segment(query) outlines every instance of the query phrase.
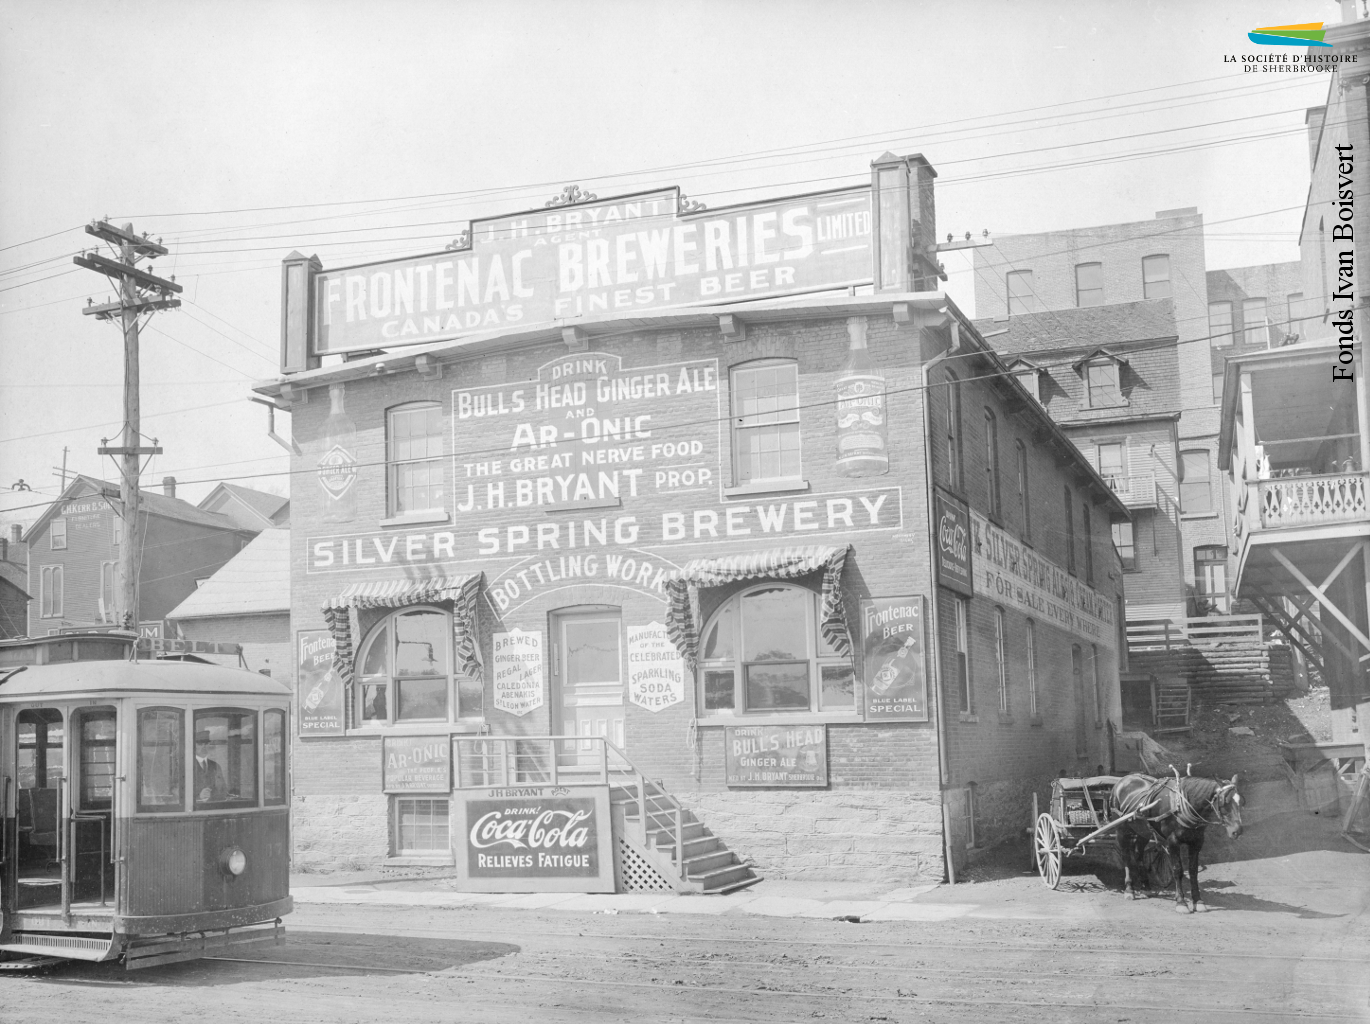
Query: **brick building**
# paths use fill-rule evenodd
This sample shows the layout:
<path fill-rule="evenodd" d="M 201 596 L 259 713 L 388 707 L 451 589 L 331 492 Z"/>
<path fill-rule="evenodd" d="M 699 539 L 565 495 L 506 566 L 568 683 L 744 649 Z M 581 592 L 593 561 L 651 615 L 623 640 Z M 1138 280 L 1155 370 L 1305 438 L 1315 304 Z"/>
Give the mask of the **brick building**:
<path fill-rule="evenodd" d="M 1113 523 L 1114 542 L 1124 575 L 1127 619 L 1184 618 L 1188 607 L 1181 522 L 1180 439 L 1181 394 L 1173 300 L 1165 298 L 1079 309 L 1025 314 L 977 324 L 1028 392 L 1034 396 L 1111 486 L 1131 512 L 1131 521 Z M 1198 504 L 1198 496 L 1189 493 L 1190 506 Z"/>
<path fill-rule="evenodd" d="M 1056 312 L 1163 298 L 1171 299 L 1179 374 L 1179 416 L 1176 421 L 1182 494 L 1194 497 L 1188 505 L 1181 501 L 1180 518 L 1183 568 L 1192 614 L 1227 610 L 1226 580 L 1231 577 L 1230 527 L 1223 512 L 1229 501 L 1224 477 L 1216 471 L 1222 355 L 1216 355 L 1210 335 L 1210 305 L 1202 217 L 1194 207 L 1157 212 L 1154 220 L 996 238 L 995 246 L 976 250 L 976 311 L 999 320 L 1025 313 Z M 1099 337 L 1099 344 L 1106 347 L 1111 339 Z"/>
<path fill-rule="evenodd" d="M 125 533 L 118 485 L 79 474 L 26 532 L 30 601 L 27 634 L 33 636 L 56 632 L 64 628 L 117 624 L 116 607 L 121 588 L 118 578 L 120 549 Z M 139 513 L 145 518 L 137 616 L 138 623 L 157 622 L 195 589 L 197 580 L 207 578 L 245 546 L 253 535 L 225 516 L 200 510 L 174 495 L 174 481 L 167 482 L 167 493 L 143 492 Z"/>
<path fill-rule="evenodd" d="M 282 377 L 256 389 L 293 413 L 294 463 L 291 612 L 300 638 L 300 738 L 294 750 L 294 839 L 297 864 L 455 863 L 460 884 L 490 889 L 529 880 L 489 874 L 498 800 L 567 802 L 567 779 L 606 783 L 616 848 L 614 885 L 640 886 L 645 864 L 706 892 L 746 883 L 751 871 L 807 877 L 940 878 L 968 849 L 1020 831 L 1033 792 L 1062 770 L 1086 773 L 1107 762 L 1119 713 L 1117 649 L 1123 595 L 1109 525 L 1128 516 L 1116 495 L 935 284 L 932 170 L 922 159 L 883 156 L 869 185 L 719 211 L 682 211 L 677 190 L 548 208 L 472 226 L 470 250 L 332 273 L 295 253 L 285 261 Z M 420 318 L 429 287 L 454 313 Z M 511 323 L 510 294 L 526 298 Z"/>

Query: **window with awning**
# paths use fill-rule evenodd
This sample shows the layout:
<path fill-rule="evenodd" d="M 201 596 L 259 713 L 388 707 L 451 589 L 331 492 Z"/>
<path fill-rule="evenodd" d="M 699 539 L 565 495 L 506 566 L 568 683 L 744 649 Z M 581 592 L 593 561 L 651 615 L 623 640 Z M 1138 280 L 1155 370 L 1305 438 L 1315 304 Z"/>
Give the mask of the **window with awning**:
<path fill-rule="evenodd" d="M 785 548 L 691 561 L 667 578 L 667 633 L 698 679 L 698 706 L 702 715 L 791 712 L 855 712 L 854 676 L 841 585 L 847 547 Z M 753 581 L 757 584 L 729 596 L 710 616 L 701 642 L 698 615 L 699 590 Z M 821 573 L 820 591 L 785 582 Z"/>
<path fill-rule="evenodd" d="M 335 642 L 334 670 L 353 696 L 352 725 L 381 725 L 407 720 L 444 720 L 481 714 L 482 670 L 476 632 L 477 601 L 483 581 L 482 572 L 466 576 L 369 581 L 350 584 L 322 605 L 326 624 Z M 362 642 L 362 659 L 354 659 L 354 611 L 392 608 L 395 612 L 374 625 Z"/>

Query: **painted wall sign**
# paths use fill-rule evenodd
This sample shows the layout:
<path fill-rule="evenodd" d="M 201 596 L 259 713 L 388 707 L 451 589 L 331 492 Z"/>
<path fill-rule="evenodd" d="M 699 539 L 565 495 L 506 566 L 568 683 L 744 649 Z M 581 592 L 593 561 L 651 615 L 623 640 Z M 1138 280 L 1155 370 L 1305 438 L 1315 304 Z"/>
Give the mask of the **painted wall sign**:
<path fill-rule="evenodd" d="M 861 601 L 865 712 L 868 721 L 887 721 L 891 720 L 928 721 L 926 635 L 923 596 L 900 598 L 879 598 Z"/>
<path fill-rule="evenodd" d="M 537 513 L 568 508 L 619 507 L 634 497 L 717 492 L 722 428 L 718 363 L 713 359 L 624 368 L 619 355 L 596 352 L 553 360 L 540 367 L 535 380 L 454 391 L 452 397 L 453 450 L 504 451 L 505 458 L 455 462 L 455 521 L 478 522 L 489 513 L 521 508 Z"/>
<path fill-rule="evenodd" d="M 1038 554 L 972 510 L 973 542 L 977 588 L 984 595 L 1088 641 L 1110 649 L 1117 649 L 1114 602 L 1056 564 Z"/>
<path fill-rule="evenodd" d="M 502 789 L 459 791 L 457 822 L 460 846 L 457 858 L 459 887 L 468 891 L 519 892 L 553 891 L 612 892 L 615 886 L 607 786 L 534 786 Z"/>
<path fill-rule="evenodd" d="M 336 642 L 327 629 L 297 630 L 296 651 L 296 681 L 299 706 L 298 717 L 300 736 L 343 735 L 345 731 L 344 712 L 344 687 L 332 668 Z"/>
<path fill-rule="evenodd" d="M 490 581 L 485 588 L 485 597 L 499 613 L 516 610 L 529 601 L 570 586 L 596 584 L 632 589 L 666 603 L 665 580 L 669 573 L 678 568 L 676 564 L 637 549 L 619 551 L 607 551 L 601 554 L 564 554 L 520 561 Z"/>
<path fill-rule="evenodd" d="M 618 551 L 617 573 L 622 573 L 628 557 L 638 558 L 634 575 L 639 586 L 653 586 L 652 579 L 641 584 L 642 562 L 632 549 L 675 549 L 727 543 L 750 544 L 780 539 L 796 544 L 815 543 L 819 537 L 872 532 L 893 533 L 904 527 L 901 487 L 885 486 L 826 492 L 810 492 L 796 499 L 726 502 L 706 496 L 675 511 L 640 513 L 624 508 L 607 515 L 591 507 L 579 515 L 549 517 L 531 510 L 521 519 L 516 510 L 501 509 L 488 520 L 502 524 L 471 530 L 442 529 L 404 533 L 374 531 L 334 535 L 310 535 L 305 542 L 308 574 L 394 569 L 398 567 L 466 562 L 488 570 L 493 561 L 522 561 L 532 555 L 537 563 L 547 562 L 559 574 L 562 555 L 567 557 L 567 579 L 575 575 L 571 555 L 600 555 L 597 572 L 608 571 L 607 553 Z M 580 572 L 588 573 L 588 563 L 581 563 Z M 535 573 L 529 578 L 541 584 Z"/>
<path fill-rule="evenodd" d="M 936 489 L 933 498 L 934 548 L 934 562 L 937 581 L 942 585 L 968 596 L 974 595 L 974 579 L 972 565 L 970 511 L 965 503 Z"/>
<path fill-rule="evenodd" d="M 671 641 L 663 624 L 654 621 L 644 626 L 627 626 L 628 662 L 628 692 L 631 703 L 651 711 L 656 712 L 684 701 L 686 692 L 684 663 L 676 647 Z"/>
<path fill-rule="evenodd" d="M 827 740 L 826 725 L 807 726 L 758 726 L 725 728 L 726 785 L 730 787 L 823 787 L 828 784 L 827 767 Z"/>
<path fill-rule="evenodd" d="M 445 733 L 432 735 L 382 736 L 382 780 L 384 793 L 449 793 L 452 789 L 452 775 L 451 736 Z"/>
<path fill-rule="evenodd" d="M 541 324 L 582 315 L 734 301 L 864 284 L 872 280 L 872 215 L 869 185 L 679 216 L 679 191 L 674 188 L 471 222 L 468 248 L 330 271 L 316 275 L 311 347 L 316 354 L 392 348 L 484 330 Z"/>
<path fill-rule="evenodd" d="M 543 634 L 539 631 L 514 630 L 510 632 L 493 634 L 493 703 L 495 708 L 521 717 L 543 705 L 544 699 L 543 674 Z"/>

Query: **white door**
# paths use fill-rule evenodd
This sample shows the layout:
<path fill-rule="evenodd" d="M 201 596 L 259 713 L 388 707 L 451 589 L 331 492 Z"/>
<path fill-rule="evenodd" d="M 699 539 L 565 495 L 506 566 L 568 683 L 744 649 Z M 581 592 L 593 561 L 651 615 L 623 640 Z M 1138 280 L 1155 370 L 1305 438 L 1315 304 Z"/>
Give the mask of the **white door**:
<path fill-rule="evenodd" d="M 597 746 L 587 737 L 603 737 L 620 748 L 624 745 L 623 649 L 621 615 L 615 610 L 562 615 L 557 618 L 555 664 L 558 678 L 557 694 L 558 730 L 561 734 L 588 738 L 563 745 L 566 753 L 575 753 L 588 762 L 590 753 L 597 755 Z"/>

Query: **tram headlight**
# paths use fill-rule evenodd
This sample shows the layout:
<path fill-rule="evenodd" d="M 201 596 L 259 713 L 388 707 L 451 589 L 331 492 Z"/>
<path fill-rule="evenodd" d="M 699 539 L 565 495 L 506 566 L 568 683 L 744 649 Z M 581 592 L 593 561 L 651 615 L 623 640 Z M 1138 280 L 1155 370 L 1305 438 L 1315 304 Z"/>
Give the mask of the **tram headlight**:
<path fill-rule="evenodd" d="M 223 851 L 219 859 L 221 869 L 225 874 L 235 877 L 242 875 L 246 868 L 247 861 L 245 853 L 239 847 L 231 847 Z"/>

